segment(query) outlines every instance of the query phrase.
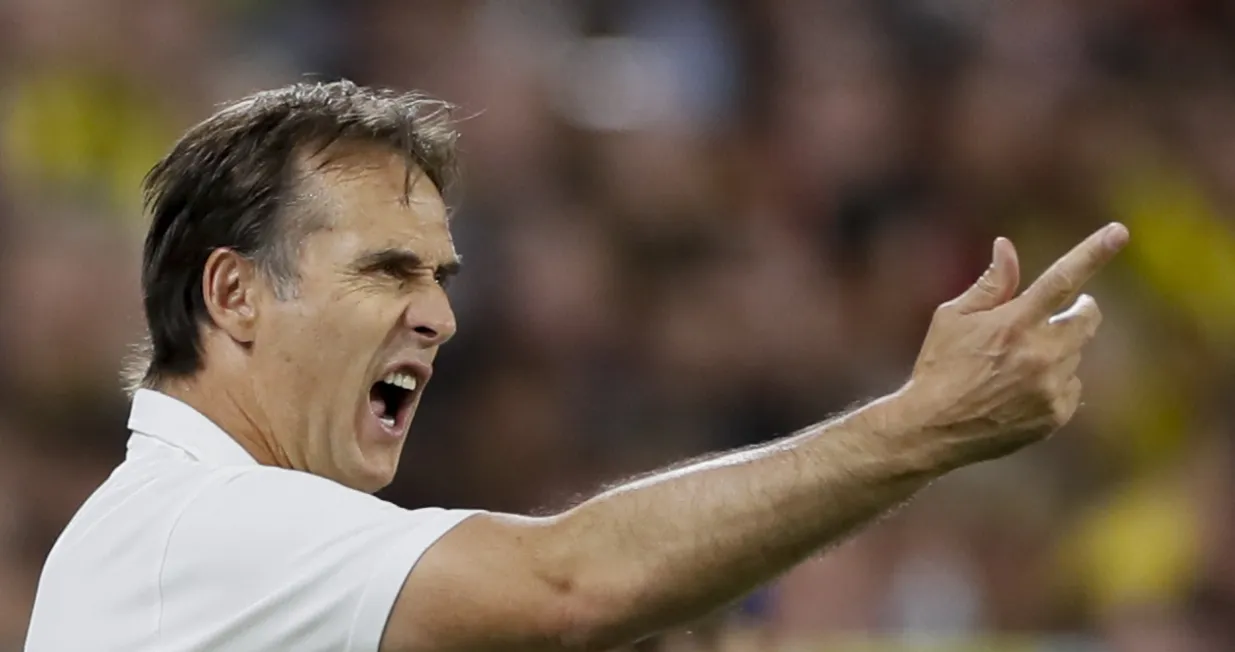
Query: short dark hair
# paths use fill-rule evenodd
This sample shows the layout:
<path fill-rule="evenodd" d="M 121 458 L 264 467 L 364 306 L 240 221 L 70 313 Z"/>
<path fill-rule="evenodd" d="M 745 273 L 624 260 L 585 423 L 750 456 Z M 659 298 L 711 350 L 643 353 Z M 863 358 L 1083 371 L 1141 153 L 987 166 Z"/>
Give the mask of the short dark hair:
<path fill-rule="evenodd" d="M 209 319 L 201 286 L 205 264 L 213 249 L 228 248 L 251 259 L 280 292 L 295 291 L 298 241 L 317 225 L 307 219 L 291 220 L 286 209 L 294 198 L 297 164 L 306 157 L 324 152 L 335 143 L 377 144 L 402 154 L 408 165 L 406 192 L 410 192 L 414 171 L 423 172 L 444 194 L 456 176 L 453 106 L 419 93 L 400 93 L 339 81 L 327 83 L 301 83 L 258 93 L 229 104 L 188 131 L 146 176 L 143 187 L 151 222 L 145 242 L 141 280 L 148 335 L 126 368 L 125 379 L 129 390 L 157 386 L 166 379 L 192 375 L 202 367 L 201 325 Z"/>

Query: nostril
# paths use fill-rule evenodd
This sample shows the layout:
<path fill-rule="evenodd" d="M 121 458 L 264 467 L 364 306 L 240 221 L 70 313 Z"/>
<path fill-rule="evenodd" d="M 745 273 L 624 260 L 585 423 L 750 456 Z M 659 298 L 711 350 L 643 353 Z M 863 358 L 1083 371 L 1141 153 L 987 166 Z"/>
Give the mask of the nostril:
<path fill-rule="evenodd" d="M 434 329 L 430 327 L 421 325 L 414 328 L 414 330 L 417 334 L 432 338 L 436 338 L 438 336 L 438 332 Z"/>

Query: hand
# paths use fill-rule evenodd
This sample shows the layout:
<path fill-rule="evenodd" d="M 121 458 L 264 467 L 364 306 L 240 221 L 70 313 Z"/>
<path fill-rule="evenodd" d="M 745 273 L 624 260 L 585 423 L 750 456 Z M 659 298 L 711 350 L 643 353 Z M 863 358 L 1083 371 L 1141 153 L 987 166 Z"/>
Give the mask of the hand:
<path fill-rule="evenodd" d="M 1069 422 L 1080 404 L 1082 385 L 1076 375 L 1084 346 L 1095 336 L 1102 318 L 1097 302 L 1088 295 L 1079 295 L 1082 286 L 1126 245 L 1130 235 L 1123 225 L 1113 224 L 1095 233 L 1050 267 L 1030 288 L 1017 298 L 1020 274 L 1016 251 L 1011 242 L 1002 238 L 995 241 L 992 265 L 976 284 L 957 299 L 938 307 L 909 383 L 902 391 L 903 405 L 915 423 L 924 424 L 931 439 L 929 447 L 943 466 L 954 467 L 1003 456 L 1048 436 Z"/>

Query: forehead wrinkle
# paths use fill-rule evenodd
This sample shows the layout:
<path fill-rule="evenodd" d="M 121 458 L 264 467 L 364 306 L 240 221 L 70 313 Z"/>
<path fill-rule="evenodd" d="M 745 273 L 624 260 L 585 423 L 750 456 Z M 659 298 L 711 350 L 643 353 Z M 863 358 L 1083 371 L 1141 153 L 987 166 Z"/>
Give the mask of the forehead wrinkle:
<path fill-rule="evenodd" d="M 364 215 L 381 203 L 377 199 L 380 193 L 372 190 L 379 167 L 339 163 L 326 166 L 310 165 L 299 165 L 291 195 L 293 204 L 308 212 L 316 214 L 340 227 L 339 217 L 349 215 Z"/>
<path fill-rule="evenodd" d="M 296 187 L 292 194 L 296 203 L 305 213 L 317 216 L 323 225 L 353 232 L 363 240 L 368 236 L 379 236 L 366 249 L 402 249 L 414 251 L 427 263 L 435 266 L 459 261 L 450 230 L 446 208 L 435 186 L 417 187 L 410 196 L 403 196 L 393 165 L 384 165 L 374 158 L 351 155 L 345 159 L 339 158 L 324 164 L 307 156 L 302 158 L 298 166 Z M 387 199 L 386 195 L 393 195 L 406 201 Z M 428 179 L 422 173 L 417 179 Z M 388 211 L 398 215 L 387 216 Z"/>
<path fill-rule="evenodd" d="M 405 199 L 412 190 L 411 180 L 428 176 L 405 155 L 383 144 L 345 139 L 335 141 L 313 151 L 303 151 L 300 158 L 304 159 L 314 171 L 327 173 L 343 181 L 359 180 L 363 183 L 371 182 L 389 186 Z M 398 174 L 392 174 L 397 169 Z"/>
<path fill-rule="evenodd" d="M 449 216 L 444 205 L 444 200 L 430 178 L 420 167 L 409 161 L 397 152 L 381 146 L 363 143 L 350 143 L 339 141 L 320 151 L 302 152 L 298 159 L 297 172 L 301 180 L 312 179 L 318 188 L 338 189 L 359 186 L 364 200 L 389 196 L 400 206 L 443 204 L 439 215 L 427 215 L 429 222 L 434 216 L 448 221 Z"/>

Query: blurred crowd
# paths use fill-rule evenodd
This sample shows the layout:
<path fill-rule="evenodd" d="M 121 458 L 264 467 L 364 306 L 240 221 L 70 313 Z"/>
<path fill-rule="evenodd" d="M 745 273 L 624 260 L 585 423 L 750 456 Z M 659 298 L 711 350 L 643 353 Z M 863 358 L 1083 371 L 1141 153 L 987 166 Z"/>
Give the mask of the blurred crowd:
<path fill-rule="evenodd" d="M 454 195 L 454 232 L 467 269 L 451 291 L 462 330 L 444 352 L 396 482 L 383 496 L 400 504 L 540 512 L 566 506 L 617 480 L 684 458 L 781 436 L 904 382 L 934 307 L 963 290 L 986 266 L 995 235 L 1014 239 L 1028 279 L 1094 228 L 1116 218 L 1131 226 L 1135 245 L 1093 288 L 1108 318 L 1083 371 L 1087 402 L 1071 427 L 1041 447 L 943 479 L 908 507 L 706 622 L 643 645 L 647 650 L 907 649 L 926 641 L 954 650 L 1209 652 L 1235 649 L 1235 218 L 1235 9 L 1214 0 L 5 0 L 0 3 L 0 651 L 19 650 L 43 556 L 78 505 L 124 455 L 126 405 L 117 370 L 144 329 L 137 278 L 144 223 L 138 188 L 142 175 L 182 131 L 222 101 L 295 80 L 339 78 L 430 92 L 460 105 L 465 183 Z"/>

